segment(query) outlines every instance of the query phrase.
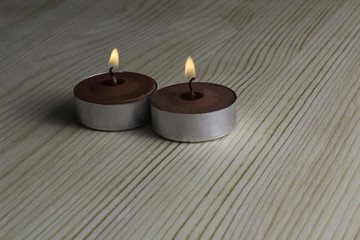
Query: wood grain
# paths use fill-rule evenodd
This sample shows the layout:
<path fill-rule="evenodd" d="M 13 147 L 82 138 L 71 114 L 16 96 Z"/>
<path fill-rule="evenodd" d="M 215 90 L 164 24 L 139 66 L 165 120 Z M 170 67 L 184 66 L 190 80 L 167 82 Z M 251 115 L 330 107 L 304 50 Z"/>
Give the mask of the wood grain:
<path fill-rule="evenodd" d="M 353 0 L 279 0 L 167 1 L 163 0 L 109 1 L 38 1 L 32 2 L 3 0 L 0 4 L 0 82 L 0 239 L 284 239 L 360 239 L 360 2 Z M 182 82 L 184 63 L 188 54 L 194 57 L 198 80 L 226 85 L 237 92 L 237 126 L 231 134 L 219 140 L 193 144 L 173 142 L 158 137 L 149 126 L 122 132 L 93 131 L 78 124 L 74 117 L 73 88 L 78 81 L 92 74 L 106 71 L 108 58 L 113 47 L 120 49 L 120 69 L 143 73 L 154 78 L 160 87 Z"/>

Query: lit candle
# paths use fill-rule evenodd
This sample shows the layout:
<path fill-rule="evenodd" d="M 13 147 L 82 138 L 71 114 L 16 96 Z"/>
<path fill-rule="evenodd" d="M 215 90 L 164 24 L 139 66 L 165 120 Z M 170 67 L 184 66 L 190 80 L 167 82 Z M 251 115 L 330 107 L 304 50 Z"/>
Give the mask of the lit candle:
<path fill-rule="evenodd" d="M 203 82 L 193 82 L 196 78 L 194 62 L 190 56 L 185 63 L 185 77 L 189 82 L 169 86 L 159 90 L 150 97 L 152 121 L 155 132 L 167 139 L 184 142 L 196 142 L 212 140 L 222 137 L 230 133 L 234 129 L 236 122 L 236 93 L 230 89 L 224 86 L 216 84 Z"/>
<path fill-rule="evenodd" d="M 101 130 L 110 131 L 130 129 L 144 125 L 150 121 L 149 98 L 152 93 L 156 90 L 157 86 L 156 82 L 150 77 L 138 73 L 128 72 L 112 72 L 118 69 L 118 54 L 117 49 L 114 49 L 109 60 L 109 73 L 103 73 L 91 76 L 77 84 L 74 89 L 76 112 L 79 122 L 90 128 Z"/>

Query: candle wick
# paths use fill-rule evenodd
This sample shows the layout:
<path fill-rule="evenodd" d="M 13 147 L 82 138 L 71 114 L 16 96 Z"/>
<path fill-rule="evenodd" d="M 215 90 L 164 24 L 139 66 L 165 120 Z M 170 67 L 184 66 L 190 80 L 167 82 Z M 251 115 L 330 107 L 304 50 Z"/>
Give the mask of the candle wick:
<path fill-rule="evenodd" d="M 192 77 L 189 82 L 188 84 L 190 92 L 193 98 L 195 95 L 195 94 L 192 87 L 192 81 L 195 80 L 195 77 Z"/>
<path fill-rule="evenodd" d="M 113 67 L 112 66 L 109 70 L 109 73 L 113 81 L 114 85 L 118 84 L 117 83 L 117 80 L 113 72 L 112 71 Z"/>

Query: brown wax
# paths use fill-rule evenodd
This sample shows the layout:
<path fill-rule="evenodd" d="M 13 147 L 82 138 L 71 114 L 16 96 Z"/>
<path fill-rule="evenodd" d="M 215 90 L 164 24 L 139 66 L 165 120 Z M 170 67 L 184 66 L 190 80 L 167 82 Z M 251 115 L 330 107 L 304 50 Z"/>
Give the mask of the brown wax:
<path fill-rule="evenodd" d="M 192 85 L 193 91 L 195 92 L 195 96 L 191 97 L 189 88 L 188 83 L 185 83 L 173 85 L 163 88 L 154 93 L 151 98 L 151 104 L 161 110 L 169 112 L 189 114 L 200 113 L 204 113 L 211 112 L 223 109 L 230 106 L 235 102 L 236 98 L 236 94 L 230 89 L 224 86 L 216 84 L 200 82 L 193 82 Z"/>
<path fill-rule="evenodd" d="M 75 86 L 74 91 L 74 95 L 79 98 L 85 101 L 100 104 L 121 104 L 133 102 L 138 101 L 145 98 L 150 96 L 157 88 L 156 82 L 151 78 L 147 76 L 138 73 L 128 72 L 113 73 L 117 79 L 118 82 L 115 86 L 111 77 L 109 73 L 104 73 L 92 76 L 82 81 Z"/>

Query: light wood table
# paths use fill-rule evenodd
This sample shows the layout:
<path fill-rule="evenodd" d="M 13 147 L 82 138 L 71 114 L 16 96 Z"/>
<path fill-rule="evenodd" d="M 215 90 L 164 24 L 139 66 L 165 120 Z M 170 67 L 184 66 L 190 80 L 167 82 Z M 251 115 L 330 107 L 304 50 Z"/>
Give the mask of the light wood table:
<path fill-rule="evenodd" d="M 196 1 L 192 0 L 124 1 L 24 1 L 2 0 L 0 7 L 0 239 L 185 239 L 360 239 L 360 2 L 356 0 L 286 0 Z M 92 74 L 107 71 L 107 61 L 114 46 L 120 50 L 120 69 L 149 75 L 157 81 L 159 88 L 184 81 L 183 73 L 186 56 L 191 55 L 194 59 L 199 81 L 218 83 L 232 88 L 237 94 L 237 126 L 231 134 L 219 140 L 201 143 L 179 143 L 166 140 L 156 135 L 150 125 L 129 131 L 107 132 L 90 130 L 78 124 L 74 116 L 73 89 L 77 82 Z"/>

